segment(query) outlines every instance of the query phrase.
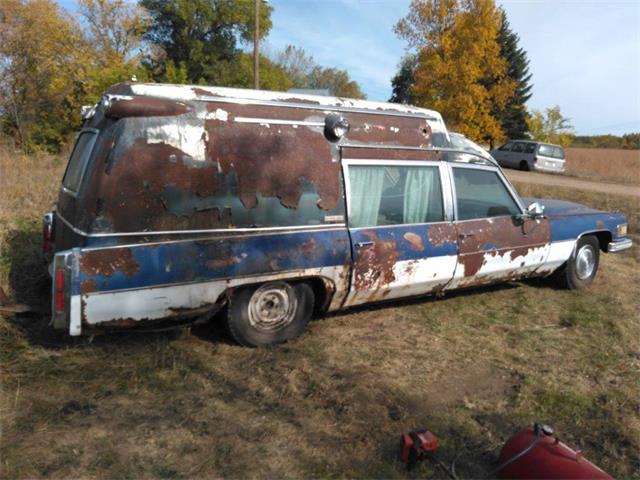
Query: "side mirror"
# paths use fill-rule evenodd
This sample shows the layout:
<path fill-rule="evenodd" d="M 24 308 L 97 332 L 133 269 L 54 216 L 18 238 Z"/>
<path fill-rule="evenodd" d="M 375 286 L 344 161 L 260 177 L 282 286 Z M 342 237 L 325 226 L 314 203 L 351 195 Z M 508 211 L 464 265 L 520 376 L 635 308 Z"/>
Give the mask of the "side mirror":
<path fill-rule="evenodd" d="M 525 211 L 526 215 L 532 218 L 538 218 L 543 216 L 544 208 L 545 207 L 537 202 L 534 202 L 527 207 Z"/>

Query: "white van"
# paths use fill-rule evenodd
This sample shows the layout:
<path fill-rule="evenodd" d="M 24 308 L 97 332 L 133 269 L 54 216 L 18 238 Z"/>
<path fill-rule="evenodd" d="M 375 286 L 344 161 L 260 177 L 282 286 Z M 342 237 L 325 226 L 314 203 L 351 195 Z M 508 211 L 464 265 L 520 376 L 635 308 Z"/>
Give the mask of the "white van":
<path fill-rule="evenodd" d="M 557 145 L 524 140 L 510 140 L 497 149 L 489 151 L 493 157 L 501 166 L 506 167 L 516 168 L 527 171 L 534 170 L 546 172 L 561 173 L 565 172 L 565 154 L 563 148 Z"/>

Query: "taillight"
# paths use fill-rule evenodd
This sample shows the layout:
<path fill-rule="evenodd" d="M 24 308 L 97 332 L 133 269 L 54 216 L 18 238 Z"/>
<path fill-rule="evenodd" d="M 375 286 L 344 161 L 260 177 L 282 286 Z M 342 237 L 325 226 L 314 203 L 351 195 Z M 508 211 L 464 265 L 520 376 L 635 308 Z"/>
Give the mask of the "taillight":
<path fill-rule="evenodd" d="M 535 164 L 538 160 L 538 157 L 536 156 L 534 156 L 533 161 Z"/>
<path fill-rule="evenodd" d="M 43 228 L 43 252 L 48 253 L 52 251 L 52 231 L 53 229 L 51 224 L 44 223 Z"/>
<path fill-rule="evenodd" d="M 56 278 L 55 305 L 55 309 L 56 313 L 63 313 L 65 310 L 65 304 L 64 285 L 65 277 L 64 270 L 61 269 L 56 271 Z"/>

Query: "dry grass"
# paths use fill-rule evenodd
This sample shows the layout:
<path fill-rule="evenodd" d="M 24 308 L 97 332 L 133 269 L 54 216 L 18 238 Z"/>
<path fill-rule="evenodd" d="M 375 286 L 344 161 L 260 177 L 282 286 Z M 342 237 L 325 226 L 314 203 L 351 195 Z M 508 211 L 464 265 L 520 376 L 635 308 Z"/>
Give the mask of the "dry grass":
<path fill-rule="evenodd" d="M 554 425 L 562 438 L 616 477 L 631 477 L 639 472 L 640 334 L 637 318 L 640 305 L 640 250 L 623 254 L 604 256 L 596 283 L 585 292 L 558 291 L 545 282 L 518 283 L 448 296 L 442 300 L 426 299 L 352 311 L 313 322 L 307 333 L 298 340 L 275 348 L 247 349 L 231 344 L 215 326 L 174 334 L 122 334 L 97 338 L 92 344 L 78 343 L 52 333 L 42 317 L 27 317 L 11 321 L 0 318 L 2 376 L 0 457 L 3 478 L 70 478 L 337 477 L 444 478 L 444 472 L 427 462 L 410 475 L 394 460 L 399 434 L 405 430 L 422 426 L 431 428 L 443 440 L 438 456 L 447 463 L 461 453 L 457 468 L 460 477 L 481 477 L 491 469 L 500 445 L 517 429 L 538 419 Z M 2 206 L 12 204 L 25 220 L 4 216 L 12 227 L 3 229 L 2 235 L 25 232 L 22 257 L 7 253 L 5 239 L 0 256 L 15 270 L 38 272 L 28 259 L 36 255 L 36 234 L 27 226 L 38 219 L 52 196 L 42 185 L 30 190 L 10 181 L 2 192 Z M 32 211 L 21 205 L 35 191 L 44 198 L 33 198 Z M 32 175 L 49 178 L 35 169 Z"/>
<path fill-rule="evenodd" d="M 635 184 L 640 185 L 640 150 L 608 149 L 584 148 L 565 148 L 567 174 L 580 177 L 593 179 Z"/>

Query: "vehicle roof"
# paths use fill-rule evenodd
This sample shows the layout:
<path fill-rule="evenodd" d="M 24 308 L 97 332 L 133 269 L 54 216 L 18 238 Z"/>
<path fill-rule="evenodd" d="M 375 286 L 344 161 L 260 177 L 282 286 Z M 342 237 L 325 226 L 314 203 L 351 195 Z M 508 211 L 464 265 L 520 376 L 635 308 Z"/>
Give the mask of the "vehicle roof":
<path fill-rule="evenodd" d="M 305 94 L 293 92 L 284 92 L 248 89 L 210 86 L 127 82 L 118 84 L 107 90 L 106 95 L 125 95 L 146 96 L 183 101 L 202 101 L 227 100 L 241 103 L 242 99 L 254 103 L 269 103 L 294 104 L 310 106 L 332 107 L 336 109 L 355 110 L 365 110 L 373 114 L 398 114 L 410 116 L 423 117 L 442 122 L 442 116 L 436 111 L 408 105 L 347 98 Z"/>
<path fill-rule="evenodd" d="M 504 143 L 513 142 L 528 143 L 541 144 L 553 146 L 562 148 L 562 146 L 557 144 L 552 144 L 552 143 L 533 140 L 523 139 L 509 139 Z"/>

